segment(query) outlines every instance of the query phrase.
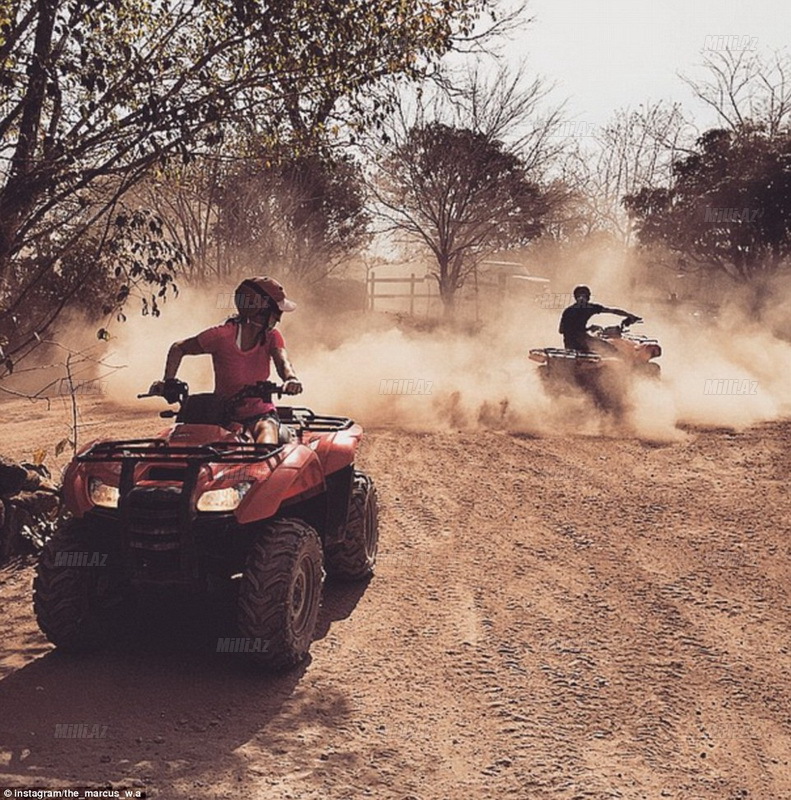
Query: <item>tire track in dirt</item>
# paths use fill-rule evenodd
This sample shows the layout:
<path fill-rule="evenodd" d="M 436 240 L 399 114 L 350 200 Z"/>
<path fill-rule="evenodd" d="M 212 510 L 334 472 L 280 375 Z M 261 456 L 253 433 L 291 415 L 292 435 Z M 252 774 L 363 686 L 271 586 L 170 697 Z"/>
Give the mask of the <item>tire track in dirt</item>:
<path fill-rule="evenodd" d="M 791 796 L 791 659 L 787 637 L 791 592 L 788 533 L 791 505 L 783 478 L 791 466 L 791 423 L 780 423 L 742 431 L 691 431 L 688 441 L 659 446 L 625 438 L 534 438 L 495 432 L 411 433 L 383 429 L 368 431 L 359 464 L 377 480 L 382 505 L 380 558 L 376 576 L 365 591 L 328 588 L 310 664 L 289 678 L 260 678 L 190 655 L 137 654 L 134 659 L 98 658 L 84 666 L 110 699 L 113 686 L 124 686 L 118 724 L 126 731 L 144 730 L 141 743 L 130 735 L 97 751 L 83 747 L 77 763 L 90 780 L 142 779 L 167 800 L 198 797 L 319 800 L 366 797 L 429 800 L 452 797 L 569 800 L 584 798 L 716 800 L 781 800 Z M 0 658 L 17 690 L 33 697 L 36 685 L 84 685 L 49 655 L 26 606 L 27 570 L 0 591 L 11 611 Z M 13 760 L 0 775 L 53 781 L 73 774 L 70 748 L 20 731 Z M 162 724 L 149 717 L 158 708 L 175 726 L 163 745 L 152 744 Z M 25 423 L 21 413 L 11 439 L 23 443 Z M 93 715 L 113 708 L 96 701 Z"/>
<path fill-rule="evenodd" d="M 567 455 L 566 472 L 584 499 L 597 489 L 606 491 L 608 503 L 597 508 L 596 525 L 601 534 L 587 551 L 584 563 L 576 564 L 574 550 L 556 554 L 558 564 L 562 563 L 576 576 L 586 568 L 597 573 L 600 587 L 597 605 L 619 610 L 618 618 L 608 620 L 608 639 L 620 640 L 627 646 L 609 652 L 616 670 L 604 678 L 622 698 L 631 698 L 637 717 L 623 701 L 610 707 L 630 740 L 618 755 L 628 758 L 639 756 L 650 769 L 668 773 L 666 764 L 679 762 L 678 791 L 702 791 L 686 777 L 699 773 L 692 747 L 679 746 L 679 740 L 686 736 L 687 710 L 699 705 L 699 685 L 720 679 L 726 654 L 709 644 L 711 632 L 719 626 L 710 618 L 735 607 L 723 598 L 713 605 L 701 598 L 708 593 L 704 580 L 700 596 L 689 594 L 690 583 L 698 590 L 699 578 L 695 573 L 683 574 L 684 565 L 669 552 L 659 552 L 656 559 L 645 558 L 648 551 L 658 549 L 655 535 L 636 564 L 632 550 L 636 538 L 628 535 L 648 520 L 656 533 L 664 529 L 657 519 L 662 506 L 639 506 L 630 487 L 617 479 L 609 483 L 596 470 L 580 469 L 582 458 L 594 456 L 584 446 Z M 549 489 L 560 501 L 545 504 L 546 516 L 555 520 L 561 533 L 577 530 L 569 518 L 580 520 L 579 507 L 566 509 L 567 491 Z M 782 796 L 786 788 L 777 795 L 764 759 L 751 756 L 754 788 L 759 788 L 759 796 Z M 743 733 L 746 725 L 735 723 L 728 705 L 732 698 L 720 695 L 719 702 L 725 709 L 716 725 L 727 733 L 740 729 L 748 752 L 751 738 Z M 726 769 L 734 792 L 740 792 L 741 770 Z M 691 620 L 697 605 L 709 612 Z M 577 623 L 565 621 L 565 631 L 576 632 Z M 591 609 L 580 608 L 579 620 L 591 616 Z M 591 633 L 589 624 L 581 627 L 580 639 Z M 655 785 L 648 795 L 661 792 L 666 785 Z M 620 544 L 619 531 L 625 531 L 627 547 Z M 766 623 L 760 610 L 752 621 Z M 584 543 L 586 539 L 576 533 L 571 540 Z M 722 785 L 718 785 L 713 796 L 723 796 Z M 622 464 L 623 473 L 629 474 L 629 463 Z M 628 443 L 622 449 L 627 457 L 631 448 Z M 611 601 L 610 586 L 618 587 Z M 779 765 L 775 764 L 775 777 L 779 777 Z M 561 577 L 553 585 L 563 585 Z M 775 643 L 783 639 L 770 636 Z M 565 601 L 576 599 L 568 594 Z M 753 692 L 753 702 L 760 696 Z"/>

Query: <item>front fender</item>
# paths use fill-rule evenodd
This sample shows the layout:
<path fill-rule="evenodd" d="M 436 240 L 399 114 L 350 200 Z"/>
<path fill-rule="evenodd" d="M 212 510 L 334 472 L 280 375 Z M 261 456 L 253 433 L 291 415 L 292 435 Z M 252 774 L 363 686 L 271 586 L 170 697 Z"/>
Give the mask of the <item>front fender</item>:
<path fill-rule="evenodd" d="M 265 480 L 255 482 L 236 510 L 235 515 L 239 524 L 246 524 L 274 516 L 285 501 L 300 496 L 310 496 L 325 491 L 324 469 L 317 455 L 311 448 L 298 444 L 288 453 Z"/>
<path fill-rule="evenodd" d="M 354 463 L 356 454 L 363 432 L 362 427 L 355 422 L 351 427 L 329 434 L 320 435 L 318 443 L 315 447 L 316 452 L 321 460 L 326 476 Z"/>

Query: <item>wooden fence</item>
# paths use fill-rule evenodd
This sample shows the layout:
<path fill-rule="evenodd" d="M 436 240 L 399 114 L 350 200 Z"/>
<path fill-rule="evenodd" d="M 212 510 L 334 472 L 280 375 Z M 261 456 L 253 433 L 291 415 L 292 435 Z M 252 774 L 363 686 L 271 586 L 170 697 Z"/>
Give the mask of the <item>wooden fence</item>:
<path fill-rule="evenodd" d="M 366 281 L 366 310 L 371 311 L 377 310 L 377 300 L 400 300 L 405 302 L 402 310 L 413 316 L 417 313 L 425 313 L 428 317 L 434 309 L 439 314 L 442 310 L 441 299 L 435 278 L 428 276 L 417 277 L 413 272 L 409 276 L 395 277 L 377 277 L 375 271 L 370 271 Z M 501 303 L 506 293 L 506 275 L 499 275 L 496 282 L 479 281 L 457 293 L 457 306 L 473 306 L 475 319 L 479 314 L 479 296 L 483 296 L 487 302 Z M 395 283 L 406 287 L 406 291 L 393 291 Z M 385 284 L 385 288 L 391 291 L 380 292 L 377 287 L 381 284 Z M 419 310 L 416 301 L 426 300 L 425 305 Z"/>
<path fill-rule="evenodd" d="M 438 291 L 431 292 L 431 286 L 434 280 L 425 276 L 419 278 L 412 272 L 409 277 L 391 277 L 377 278 L 375 272 L 371 271 L 367 278 L 366 297 L 366 310 L 375 311 L 375 304 L 377 299 L 402 299 L 407 298 L 409 302 L 409 315 L 415 315 L 415 299 L 428 299 L 427 307 L 430 307 L 431 299 L 439 297 Z M 385 293 L 377 292 L 377 284 L 409 284 L 408 292 L 389 292 Z M 417 288 L 423 288 L 424 283 L 427 291 L 418 293 Z"/>

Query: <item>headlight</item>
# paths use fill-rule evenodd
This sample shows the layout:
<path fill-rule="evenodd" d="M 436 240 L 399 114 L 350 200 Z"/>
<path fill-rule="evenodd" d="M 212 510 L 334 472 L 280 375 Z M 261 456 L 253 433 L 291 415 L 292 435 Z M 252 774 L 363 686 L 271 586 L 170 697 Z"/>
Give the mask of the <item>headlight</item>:
<path fill-rule="evenodd" d="M 243 482 L 231 487 L 222 489 L 210 490 L 202 494 L 198 500 L 196 508 L 200 511 L 230 511 L 236 509 L 245 495 L 252 485 L 252 482 Z"/>
<path fill-rule="evenodd" d="M 97 478 L 91 477 L 89 480 L 89 494 L 90 498 L 95 505 L 106 508 L 117 508 L 119 499 L 119 489 L 113 486 L 107 485 Z"/>

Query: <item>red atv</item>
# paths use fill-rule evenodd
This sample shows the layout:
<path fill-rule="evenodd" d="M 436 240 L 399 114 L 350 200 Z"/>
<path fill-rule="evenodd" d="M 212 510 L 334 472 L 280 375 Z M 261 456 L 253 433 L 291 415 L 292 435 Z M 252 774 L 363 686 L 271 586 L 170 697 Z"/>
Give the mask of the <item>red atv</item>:
<path fill-rule="evenodd" d="M 123 608 L 139 594 L 161 587 L 206 591 L 218 585 L 231 588 L 236 599 L 236 650 L 250 651 L 256 661 L 272 669 L 288 668 L 307 656 L 320 605 L 324 574 L 347 580 L 363 580 L 372 576 L 378 543 L 377 495 L 372 480 L 353 466 L 363 428 L 348 418 L 319 415 L 304 407 L 278 407 L 281 423 L 279 444 L 256 444 L 238 423 L 230 422 L 232 407 L 247 396 L 269 400 L 283 388 L 266 381 L 247 387 L 226 403 L 213 394 L 189 395 L 186 383 L 172 380 L 166 399 L 180 409 L 161 412 L 162 417 L 175 417 L 177 422 L 154 438 L 93 442 L 80 451 L 65 470 L 63 492 L 70 519 L 48 540 L 42 552 L 34 584 L 34 608 L 40 628 L 54 645 L 66 650 L 90 650 L 106 642 L 117 627 Z"/>
<path fill-rule="evenodd" d="M 593 325 L 588 328 L 588 332 L 612 346 L 612 354 L 604 354 L 559 348 L 537 348 L 529 350 L 529 358 L 539 363 L 539 373 L 545 386 L 552 391 L 561 393 L 568 388 L 581 389 L 590 395 L 599 407 L 616 412 L 622 410 L 630 378 L 635 375 L 658 379 L 661 373 L 660 366 L 652 360 L 659 357 L 662 352 L 658 339 L 628 333 L 628 325 L 626 318 L 620 324 L 606 327 Z"/>

